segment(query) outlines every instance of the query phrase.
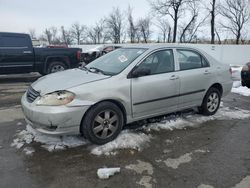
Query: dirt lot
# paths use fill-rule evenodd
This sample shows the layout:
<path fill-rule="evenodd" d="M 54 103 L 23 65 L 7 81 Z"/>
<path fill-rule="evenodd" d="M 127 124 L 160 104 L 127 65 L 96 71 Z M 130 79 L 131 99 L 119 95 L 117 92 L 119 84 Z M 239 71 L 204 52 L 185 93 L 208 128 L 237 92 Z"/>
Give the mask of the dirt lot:
<path fill-rule="evenodd" d="M 192 113 L 186 113 L 185 123 L 181 117 L 161 125 L 163 127 L 168 125 L 168 129 L 161 128 L 157 129 L 152 128 L 154 122 L 143 128 L 134 125 L 129 130 L 125 130 L 123 136 L 128 142 L 132 140 L 130 148 L 122 149 L 122 143 L 117 141 L 109 145 L 110 152 L 106 155 L 102 152 L 97 155 L 92 151 L 103 151 L 103 147 L 97 147 L 85 142 L 79 146 L 48 151 L 41 143 L 33 141 L 19 146 L 13 146 L 14 140 L 20 132 L 26 128 L 20 106 L 20 98 L 28 86 L 40 76 L 34 74 L 22 75 L 0 76 L 0 182 L 0 187 L 85 187 L 89 188 L 94 187 L 166 187 L 205 188 L 216 187 L 220 188 L 237 187 L 250 188 L 250 98 L 235 94 L 231 94 L 223 99 L 223 111 L 213 118 L 205 119 Z M 99 180 L 95 172 L 102 167 L 121 167 L 121 172 L 106 180 Z M 137 141 L 132 137 L 125 136 L 140 136 Z M 189 122 L 189 126 L 184 127 L 180 125 Z M 170 122 L 175 124 L 171 127 Z M 143 146 L 134 147 L 138 144 Z"/>

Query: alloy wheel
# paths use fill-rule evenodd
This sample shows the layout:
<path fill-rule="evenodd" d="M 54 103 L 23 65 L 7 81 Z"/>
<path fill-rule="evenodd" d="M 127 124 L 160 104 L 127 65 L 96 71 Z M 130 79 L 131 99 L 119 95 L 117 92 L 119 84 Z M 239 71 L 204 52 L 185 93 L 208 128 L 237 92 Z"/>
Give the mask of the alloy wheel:
<path fill-rule="evenodd" d="M 94 119 L 92 127 L 93 132 L 95 136 L 102 139 L 106 139 L 110 137 L 115 133 L 118 128 L 119 120 L 118 116 L 115 111 L 109 110 L 105 110 L 97 115 Z"/>
<path fill-rule="evenodd" d="M 219 97 L 217 93 L 215 92 L 213 92 L 209 95 L 207 103 L 207 108 L 209 112 L 213 112 L 217 110 L 219 103 Z"/>

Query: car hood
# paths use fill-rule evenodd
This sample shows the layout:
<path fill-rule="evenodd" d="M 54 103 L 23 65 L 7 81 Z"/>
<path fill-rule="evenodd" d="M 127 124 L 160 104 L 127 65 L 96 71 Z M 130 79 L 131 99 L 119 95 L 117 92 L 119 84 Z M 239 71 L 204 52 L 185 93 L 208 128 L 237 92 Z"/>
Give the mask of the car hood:
<path fill-rule="evenodd" d="M 66 90 L 73 87 L 80 85 L 85 84 L 96 81 L 109 78 L 110 76 L 94 73 L 88 72 L 84 70 L 78 69 L 72 69 L 70 70 L 63 71 L 61 72 L 55 73 L 42 77 L 32 84 L 32 87 L 42 95 L 56 91 L 62 90 Z"/>

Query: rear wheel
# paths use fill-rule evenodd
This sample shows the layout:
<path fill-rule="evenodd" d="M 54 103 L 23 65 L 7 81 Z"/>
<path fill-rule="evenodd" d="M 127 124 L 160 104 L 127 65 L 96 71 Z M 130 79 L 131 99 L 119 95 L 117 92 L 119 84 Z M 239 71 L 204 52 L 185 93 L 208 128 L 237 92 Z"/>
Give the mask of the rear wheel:
<path fill-rule="evenodd" d="M 99 145 L 104 144 L 113 140 L 118 136 L 122 129 L 124 123 L 124 119 L 123 114 L 119 107 L 114 104 L 110 102 L 102 102 L 92 107 L 87 113 L 82 122 L 81 127 L 81 131 L 84 137 L 88 139 L 91 142 Z"/>
<path fill-rule="evenodd" d="M 200 108 L 199 106 L 199 111 L 201 114 L 209 116 L 210 115 L 214 115 L 217 111 L 219 108 L 221 100 L 221 94 L 219 90 L 215 88 L 210 88 L 207 92 L 203 100 L 202 106 Z"/>
<path fill-rule="evenodd" d="M 47 71 L 48 74 L 58 72 L 63 71 L 67 69 L 67 67 L 64 63 L 60 62 L 53 62 L 49 64 Z"/>

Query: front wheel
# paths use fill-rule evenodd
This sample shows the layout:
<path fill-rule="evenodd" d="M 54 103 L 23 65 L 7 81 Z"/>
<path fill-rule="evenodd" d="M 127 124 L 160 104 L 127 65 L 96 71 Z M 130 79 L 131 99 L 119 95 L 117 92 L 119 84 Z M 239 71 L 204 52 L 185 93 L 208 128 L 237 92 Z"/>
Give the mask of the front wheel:
<path fill-rule="evenodd" d="M 221 94 L 219 90 L 215 88 L 210 88 L 207 92 L 203 100 L 202 106 L 200 108 L 199 106 L 199 111 L 201 114 L 209 116 L 210 115 L 214 115 L 217 111 L 219 108 L 221 100 Z"/>
<path fill-rule="evenodd" d="M 124 124 L 124 119 L 123 114 L 119 107 L 113 103 L 109 102 L 102 102 L 98 104 L 93 106 L 87 113 L 82 122 L 81 127 L 81 131 L 84 137 L 94 144 L 98 144 L 99 145 L 104 144 L 113 140 L 118 136 L 121 131 Z"/>

